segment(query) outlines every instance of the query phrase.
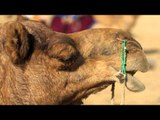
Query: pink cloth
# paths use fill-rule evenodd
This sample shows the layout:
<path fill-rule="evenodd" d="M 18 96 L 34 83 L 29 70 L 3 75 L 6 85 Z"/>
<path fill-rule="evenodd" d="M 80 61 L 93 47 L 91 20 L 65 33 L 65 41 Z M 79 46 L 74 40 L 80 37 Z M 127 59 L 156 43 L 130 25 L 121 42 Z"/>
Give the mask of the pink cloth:
<path fill-rule="evenodd" d="M 71 33 L 83 30 L 88 29 L 93 25 L 94 21 L 93 17 L 90 15 L 83 15 L 85 16 L 80 16 L 80 17 L 74 20 L 72 21 L 74 22 L 68 23 L 64 23 L 62 19 L 63 19 L 63 17 L 57 16 L 54 17 L 51 24 L 51 29 L 55 30 L 54 31 L 66 33 Z"/>

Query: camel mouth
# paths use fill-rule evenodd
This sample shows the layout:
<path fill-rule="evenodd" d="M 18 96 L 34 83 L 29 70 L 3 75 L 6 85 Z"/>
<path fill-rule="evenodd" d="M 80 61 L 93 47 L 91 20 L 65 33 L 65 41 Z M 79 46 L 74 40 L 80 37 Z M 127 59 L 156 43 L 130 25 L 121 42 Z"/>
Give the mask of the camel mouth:
<path fill-rule="evenodd" d="M 137 71 L 127 71 L 126 80 L 125 85 L 128 90 L 134 92 L 140 92 L 145 90 L 145 85 L 139 80 L 135 77 L 134 76 Z"/>
<path fill-rule="evenodd" d="M 137 73 L 135 72 L 143 72 L 143 73 L 148 71 L 149 69 L 149 64 L 146 58 L 145 57 L 142 59 L 137 60 L 133 63 L 134 62 L 128 63 L 126 74 L 127 72 L 125 85 L 128 90 L 134 92 L 140 92 L 144 90 L 145 90 L 145 85 L 139 80 L 135 77 L 133 76 Z"/>
<path fill-rule="evenodd" d="M 126 76 L 127 78 L 125 84 L 125 86 L 129 91 L 134 92 L 140 92 L 144 90 L 145 90 L 145 85 L 140 81 L 136 78 L 134 76 L 138 70 L 135 70 L 131 71 L 125 71 L 127 72 L 127 76 Z M 117 82 L 119 81 L 113 79 L 109 81 L 108 80 L 106 81 L 107 80 L 100 82 L 98 83 L 100 84 L 95 84 L 97 85 L 93 86 L 87 90 L 85 92 L 84 96 L 81 98 L 87 98 L 90 94 L 94 94 L 101 91 L 106 88 L 110 85 L 111 85 L 116 82 Z M 121 79 L 120 76 L 116 76 L 119 80 L 122 85 L 124 83 L 120 81 L 124 81 L 123 77 L 121 75 Z"/>

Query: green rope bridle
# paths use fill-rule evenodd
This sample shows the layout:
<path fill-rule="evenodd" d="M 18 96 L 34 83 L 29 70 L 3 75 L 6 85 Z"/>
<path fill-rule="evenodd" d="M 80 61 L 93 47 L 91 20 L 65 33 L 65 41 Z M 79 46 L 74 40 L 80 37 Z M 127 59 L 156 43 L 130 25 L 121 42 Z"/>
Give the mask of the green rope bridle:
<path fill-rule="evenodd" d="M 121 71 L 124 76 L 125 79 L 126 77 L 126 42 L 128 42 L 124 39 L 123 41 L 122 39 L 122 44 L 121 57 L 121 64 L 122 62 L 121 67 Z"/>
<path fill-rule="evenodd" d="M 123 41 L 122 39 L 122 47 L 120 56 L 121 60 L 121 71 L 119 73 L 121 76 L 122 74 L 124 79 L 123 84 L 123 92 L 122 96 L 121 105 L 125 104 L 125 85 L 127 80 L 126 67 L 127 53 L 126 46 L 127 42 L 128 41 L 124 39 Z M 114 93 L 115 83 L 113 83 L 111 88 L 112 94 L 111 100 L 111 104 L 115 104 L 113 103 L 114 99 Z"/>
<path fill-rule="evenodd" d="M 121 57 L 120 55 L 121 59 L 121 73 L 124 77 L 123 88 L 122 98 L 121 101 L 121 105 L 124 105 L 125 103 L 125 86 L 127 78 L 126 73 L 126 60 L 127 56 L 126 45 L 127 41 L 124 39 L 123 41 L 122 39 L 122 44 Z"/>

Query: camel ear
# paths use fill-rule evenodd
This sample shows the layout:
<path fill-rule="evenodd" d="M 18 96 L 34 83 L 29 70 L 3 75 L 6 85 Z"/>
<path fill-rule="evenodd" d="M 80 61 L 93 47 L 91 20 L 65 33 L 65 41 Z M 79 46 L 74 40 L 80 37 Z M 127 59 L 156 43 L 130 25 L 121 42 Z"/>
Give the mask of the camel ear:
<path fill-rule="evenodd" d="M 28 55 L 30 47 L 30 35 L 26 29 L 21 23 L 17 22 L 6 22 L 8 23 L 4 24 L 4 28 L 3 29 L 5 33 L 5 39 L 6 37 L 4 44 L 4 48 L 6 52 L 10 58 L 13 63 L 15 64 L 19 64 L 24 63 Z"/>
<path fill-rule="evenodd" d="M 20 15 L 18 15 L 16 21 L 20 21 L 18 22 L 23 21 L 29 20 L 27 17 Z"/>

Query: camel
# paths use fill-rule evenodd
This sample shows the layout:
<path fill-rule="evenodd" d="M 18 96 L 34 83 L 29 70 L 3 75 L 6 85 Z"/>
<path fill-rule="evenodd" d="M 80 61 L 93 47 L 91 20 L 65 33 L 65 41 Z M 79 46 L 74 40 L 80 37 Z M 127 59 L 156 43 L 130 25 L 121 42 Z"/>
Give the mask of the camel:
<path fill-rule="evenodd" d="M 39 22 L 27 19 L 21 16 L 18 16 L 17 20 L 4 23 L 0 27 L 0 104 L 5 105 L 64 105 L 80 103 L 82 99 L 87 97 L 89 95 L 105 89 L 110 85 L 116 82 L 121 84 L 121 78 L 117 74 L 121 68 L 120 51 L 121 53 L 121 44 L 123 39 L 127 39 L 127 65 L 126 63 L 127 77 L 126 88 L 131 91 L 136 92 L 142 91 L 145 88 L 143 84 L 133 76 L 137 71 L 146 72 L 148 69 L 148 62 L 140 44 L 126 32 L 118 29 L 104 28 L 86 30 L 70 34 L 66 34 L 53 31 L 45 25 Z"/>

